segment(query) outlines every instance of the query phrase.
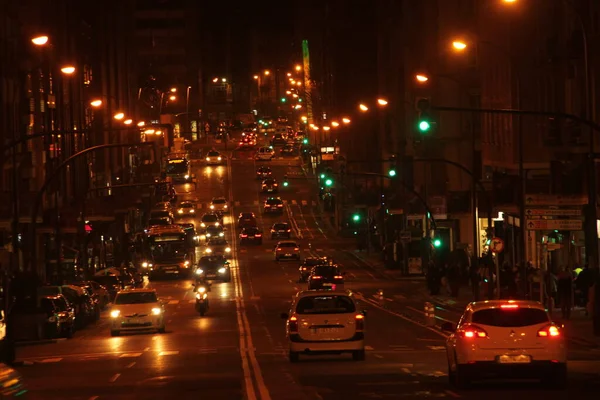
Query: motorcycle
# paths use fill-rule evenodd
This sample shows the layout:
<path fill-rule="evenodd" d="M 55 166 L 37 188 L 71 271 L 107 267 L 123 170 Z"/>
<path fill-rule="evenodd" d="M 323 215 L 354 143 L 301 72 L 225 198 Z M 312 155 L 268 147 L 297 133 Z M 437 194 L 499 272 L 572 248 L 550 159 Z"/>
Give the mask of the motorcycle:
<path fill-rule="evenodd" d="M 199 312 L 201 316 L 204 316 L 208 310 L 209 306 L 208 293 L 208 287 L 204 285 L 198 285 L 195 290 L 196 298 L 196 303 L 195 308 L 197 312 Z"/>

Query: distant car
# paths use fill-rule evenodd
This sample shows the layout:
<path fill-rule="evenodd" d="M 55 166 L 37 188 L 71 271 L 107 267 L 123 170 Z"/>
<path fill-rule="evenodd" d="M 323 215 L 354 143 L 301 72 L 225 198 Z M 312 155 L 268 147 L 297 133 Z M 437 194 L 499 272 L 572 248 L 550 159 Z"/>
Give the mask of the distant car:
<path fill-rule="evenodd" d="M 243 228 L 240 234 L 240 244 L 245 244 L 249 242 L 252 242 L 256 244 L 261 245 L 263 240 L 262 233 L 257 227 L 247 227 Z"/>
<path fill-rule="evenodd" d="M 318 265 L 313 267 L 308 278 L 308 290 L 338 290 L 343 289 L 344 281 L 344 276 L 337 266 L 333 265 Z"/>
<path fill-rule="evenodd" d="M 263 181 L 261 185 L 261 192 L 264 193 L 277 193 L 279 188 L 279 185 L 276 180 L 272 178 L 268 178 Z"/>
<path fill-rule="evenodd" d="M 223 237 L 211 237 L 207 242 L 205 250 L 205 255 L 220 255 L 226 258 L 231 258 L 231 248 L 227 240 Z"/>
<path fill-rule="evenodd" d="M 286 156 L 292 156 L 296 155 L 297 151 L 295 147 L 294 146 L 290 144 L 287 144 L 283 146 L 280 151 L 281 155 Z"/>
<path fill-rule="evenodd" d="M 285 136 L 281 133 L 276 133 L 272 138 L 271 143 L 273 146 L 278 145 L 282 145 L 286 144 L 286 140 Z"/>
<path fill-rule="evenodd" d="M 238 218 L 238 227 L 240 228 L 255 227 L 257 226 L 257 222 L 254 213 L 250 212 L 241 212 Z"/>
<path fill-rule="evenodd" d="M 270 161 L 275 156 L 274 151 L 271 147 L 263 147 L 259 148 L 255 155 L 255 160 Z"/>
<path fill-rule="evenodd" d="M 290 239 L 291 237 L 291 228 L 288 222 L 277 222 L 272 225 L 271 232 L 271 239 L 280 238 Z"/>
<path fill-rule="evenodd" d="M 313 267 L 319 265 L 327 265 L 328 262 L 326 258 L 318 257 L 308 257 L 304 259 L 302 264 L 299 268 L 299 282 L 307 282 Z"/>
<path fill-rule="evenodd" d="M 489 373 L 506 377 L 521 379 L 528 377 L 541 378 L 553 387 L 562 388 L 567 384 L 567 340 L 561 328 L 552 321 L 544 306 L 539 302 L 524 300 L 490 300 L 470 303 L 466 308 L 457 326 L 447 322 L 441 326 L 442 330 L 451 333 L 446 342 L 446 347 L 449 370 L 448 375 L 451 384 L 458 387 L 468 386 L 474 379 L 489 379 Z"/>
<path fill-rule="evenodd" d="M 210 226 L 217 226 L 217 227 L 221 225 L 219 216 L 215 213 L 207 213 L 202 216 L 200 226 L 202 228 L 206 228 Z"/>
<path fill-rule="evenodd" d="M 225 235 L 224 229 L 222 225 L 214 226 L 216 225 L 212 225 L 207 227 L 206 228 L 204 234 L 205 235 L 201 235 L 200 239 L 204 239 L 207 241 L 211 239 L 212 238 L 219 237 L 223 238 Z"/>
<path fill-rule="evenodd" d="M 262 166 L 258 168 L 257 167 L 256 174 L 257 179 L 262 180 L 270 178 L 272 176 L 272 172 L 271 168 L 264 166 Z"/>
<path fill-rule="evenodd" d="M 228 210 L 228 205 L 227 200 L 223 197 L 216 197 L 212 199 L 210 206 L 211 211 L 212 211 L 221 215 L 227 212 Z"/>
<path fill-rule="evenodd" d="M 284 313 L 280 316 L 286 320 L 286 335 L 289 345 L 289 356 L 290 362 L 298 362 L 300 354 L 309 355 L 323 353 L 351 353 L 355 361 L 361 361 L 365 359 L 365 312 L 358 311 L 358 306 L 352 295 L 345 291 L 301 291 L 294 298 L 289 313 Z"/>
<path fill-rule="evenodd" d="M 279 241 L 275 247 L 274 256 L 276 261 L 283 259 L 293 259 L 300 260 L 301 257 L 300 252 L 300 248 L 298 244 L 294 241 Z"/>
<path fill-rule="evenodd" d="M 195 205 L 193 202 L 189 201 L 182 201 L 179 205 L 178 210 L 177 208 L 177 213 L 179 216 L 194 215 L 196 211 L 195 209 Z"/>
<path fill-rule="evenodd" d="M 164 306 L 159 300 L 156 291 L 152 289 L 129 289 L 118 292 L 115 298 L 113 306 L 110 312 L 110 330 L 112 336 L 117 336 L 124 331 L 153 330 L 163 333 L 166 331 L 166 320 L 164 314 Z"/>
<path fill-rule="evenodd" d="M 220 255 L 208 255 L 200 258 L 198 265 L 195 271 L 196 278 L 203 278 L 209 280 L 214 280 L 226 282 L 231 282 L 231 274 L 230 265 L 226 258 Z"/>
<path fill-rule="evenodd" d="M 263 212 L 266 213 L 283 213 L 283 201 L 281 198 L 275 197 L 270 197 L 265 200 L 263 207 Z"/>
<path fill-rule="evenodd" d="M 219 152 L 215 150 L 211 150 L 207 152 L 205 159 L 207 165 L 219 165 L 223 164 L 226 160 L 225 156 L 224 156 Z"/>

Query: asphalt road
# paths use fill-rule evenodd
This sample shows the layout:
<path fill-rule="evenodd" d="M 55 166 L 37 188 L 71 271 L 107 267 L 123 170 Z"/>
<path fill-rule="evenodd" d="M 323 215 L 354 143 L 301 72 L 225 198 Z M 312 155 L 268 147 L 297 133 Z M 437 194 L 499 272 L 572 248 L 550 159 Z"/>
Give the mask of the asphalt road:
<path fill-rule="evenodd" d="M 194 311 L 191 281 L 162 281 L 149 283 L 167 304 L 167 334 L 145 333 L 111 337 L 108 328 L 108 314 L 104 312 L 100 322 L 77 333 L 73 339 L 19 348 L 17 355 L 23 366 L 19 367 L 30 390 L 29 397 L 37 399 L 247 399 L 251 400 L 428 398 L 503 399 L 522 399 L 542 395 L 546 399 L 565 399 L 566 394 L 584 399 L 595 397 L 600 386 L 600 352 L 574 344 L 571 352 L 569 392 L 549 391 L 536 382 L 506 382 L 486 383 L 465 391 L 454 390 L 448 385 L 443 333 L 422 325 L 422 280 L 394 280 L 372 269 L 354 256 L 354 241 L 334 238 L 326 223 L 319 216 L 314 185 L 304 175 L 297 159 L 269 161 L 276 178 L 290 176 L 290 185 L 279 194 L 286 203 L 282 216 L 263 216 L 260 210 L 264 196 L 259 193 L 259 183 L 254 179 L 256 163 L 246 153 L 235 151 L 228 166 L 210 167 L 195 163 L 196 187 L 179 188 L 182 198 L 194 198 L 205 207 L 198 211 L 200 216 L 213 196 L 225 196 L 232 201 L 231 215 L 225 219 L 235 255 L 232 261 L 233 279 L 231 283 L 215 283 L 210 294 L 211 308 L 204 318 Z M 286 312 L 291 296 L 305 285 L 297 282 L 298 262 L 275 262 L 272 253 L 275 242 L 266 237 L 262 246 L 239 246 L 236 230 L 230 219 L 243 211 L 253 211 L 265 233 L 276 220 L 290 221 L 304 256 L 318 254 L 331 256 L 343 265 L 346 272 L 346 287 L 355 291 L 367 313 L 367 359 L 357 363 L 348 356 L 301 357 L 299 364 L 289 364 L 280 312 Z M 454 320 L 459 316 L 454 310 L 439 308 L 441 318 Z M 384 292 L 383 299 L 377 296 L 379 289 Z"/>

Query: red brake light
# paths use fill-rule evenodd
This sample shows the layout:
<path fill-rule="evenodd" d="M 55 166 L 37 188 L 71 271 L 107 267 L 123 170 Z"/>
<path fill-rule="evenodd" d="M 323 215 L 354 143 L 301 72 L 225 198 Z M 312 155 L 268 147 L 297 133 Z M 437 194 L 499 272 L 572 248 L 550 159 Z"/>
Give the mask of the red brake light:
<path fill-rule="evenodd" d="M 276 205 L 279 207 L 283 207 L 283 205 L 281 204 Z"/>
<path fill-rule="evenodd" d="M 312 276 L 311 279 L 320 279 L 323 277 L 319 276 Z"/>
<path fill-rule="evenodd" d="M 293 251 L 297 251 L 301 250 L 297 247 L 293 249 L 295 250 Z"/>
<path fill-rule="evenodd" d="M 516 304 L 503 304 L 499 307 L 501 307 L 501 309 L 517 309 L 520 307 Z"/>
<path fill-rule="evenodd" d="M 361 331 L 364 330 L 364 319 L 365 319 L 364 315 L 360 314 L 357 314 L 355 317 L 355 323 L 356 329 L 357 331 Z"/>
<path fill-rule="evenodd" d="M 487 332 L 484 330 L 474 325 L 467 325 L 459 330 L 458 332 L 461 337 L 466 338 L 484 338 L 488 337 Z"/>
<path fill-rule="evenodd" d="M 255 237 L 260 237 L 263 235 L 261 234 L 255 234 Z"/>
<path fill-rule="evenodd" d="M 246 234 L 242 234 L 241 237 L 243 238 L 249 236 Z"/>
<path fill-rule="evenodd" d="M 343 279 L 343 276 L 339 275 L 337 275 L 333 277 L 335 278 L 333 279 Z"/>
<path fill-rule="evenodd" d="M 291 316 L 289 319 L 288 323 L 289 325 L 289 329 L 290 333 L 297 333 L 298 331 L 298 322 L 296 317 L 295 316 Z"/>
<path fill-rule="evenodd" d="M 537 334 L 538 337 L 557 337 L 561 336 L 561 333 L 558 327 L 552 324 L 551 324 L 539 330 Z"/>
<path fill-rule="evenodd" d="M 282 251 L 282 249 L 278 247 L 277 249 L 276 247 L 276 251 Z"/>
<path fill-rule="evenodd" d="M 291 232 L 291 229 L 288 229 L 287 232 Z"/>

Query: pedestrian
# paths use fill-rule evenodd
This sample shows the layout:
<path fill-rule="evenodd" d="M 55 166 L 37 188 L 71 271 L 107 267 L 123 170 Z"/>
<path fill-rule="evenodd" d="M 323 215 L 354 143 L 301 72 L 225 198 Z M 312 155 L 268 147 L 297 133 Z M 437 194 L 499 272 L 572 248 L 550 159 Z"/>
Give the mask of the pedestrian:
<path fill-rule="evenodd" d="M 572 274 L 570 269 L 567 265 L 567 267 L 561 267 L 560 273 L 558 275 L 557 291 L 558 295 L 563 319 L 570 319 L 570 317 L 572 306 L 573 284 Z"/>

